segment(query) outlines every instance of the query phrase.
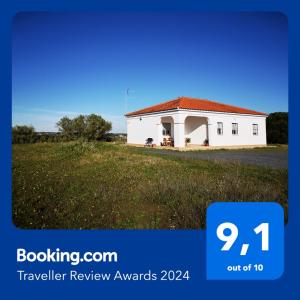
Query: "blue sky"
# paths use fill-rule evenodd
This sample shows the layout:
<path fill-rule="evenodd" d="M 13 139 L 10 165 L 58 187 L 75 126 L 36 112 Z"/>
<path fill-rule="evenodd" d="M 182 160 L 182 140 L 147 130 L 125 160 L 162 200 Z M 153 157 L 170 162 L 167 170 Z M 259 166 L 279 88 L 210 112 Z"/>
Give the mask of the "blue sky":
<path fill-rule="evenodd" d="M 81 114 L 97 113 L 113 123 L 113 132 L 125 132 L 125 92 L 129 88 L 127 111 L 131 111 L 181 96 L 204 98 L 265 112 L 288 111 L 288 56 L 287 19 L 279 13 L 208 13 L 122 12 L 115 13 L 21 13 L 16 16 L 13 23 L 12 62 L 12 92 L 13 124 L 31 124 L 39 131 L 57 131 L 55 124 L 64 115 L 71 117 Z"/>

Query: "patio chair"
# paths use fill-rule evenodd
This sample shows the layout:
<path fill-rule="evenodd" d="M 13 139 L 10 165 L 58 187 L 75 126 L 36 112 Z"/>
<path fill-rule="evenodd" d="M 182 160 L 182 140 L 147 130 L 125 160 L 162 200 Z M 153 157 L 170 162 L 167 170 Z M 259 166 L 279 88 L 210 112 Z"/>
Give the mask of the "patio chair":
<path fill-rule="evenodd" d="M 147 138 L 146 141 L 145 146 L 151 147 L 152 146 L 153 138 Z"/>
<path fill-rule="evenodd" d="M 171 138 L 171 147 L 174 147 L 174 140 L 175 139 Z"/>
<path fill-rule="evenodd" d="M 171 146 L 172 144 L 171 138 L 169 138 L 171 137 L 167 138 L 166 144 L 167 146 Z"/>

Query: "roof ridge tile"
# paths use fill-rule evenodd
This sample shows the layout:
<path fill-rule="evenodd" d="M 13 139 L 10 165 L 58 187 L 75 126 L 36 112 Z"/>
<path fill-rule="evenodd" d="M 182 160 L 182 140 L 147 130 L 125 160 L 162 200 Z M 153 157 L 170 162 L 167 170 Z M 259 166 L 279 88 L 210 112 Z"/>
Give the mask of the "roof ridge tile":
<path fill-rule="evenodd" d="M 201 99 L 183 96 L 180 96 L 175 99 L 166 101 L 158 104 L 154 105 L 132 112 L 126 114 L 125 116 L 132 116 L 163 111 L 173 110 L 178 109 L 186 109 L 197 110 L 210 111 L 230 113 L 244 114 L 261 115 L 267 115 L 267 114 L 253 110 L 236 106 L 231 105 L 218 102 L 213 100 L 207 99 Z"/>

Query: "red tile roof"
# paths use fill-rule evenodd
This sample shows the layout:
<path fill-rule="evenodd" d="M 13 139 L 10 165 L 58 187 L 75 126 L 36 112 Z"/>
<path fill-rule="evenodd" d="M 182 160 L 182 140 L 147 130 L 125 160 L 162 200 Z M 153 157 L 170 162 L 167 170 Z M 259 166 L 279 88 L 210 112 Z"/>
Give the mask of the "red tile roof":
<path fill-rule="evenodd" d="M 235 106 L 224 104 L 217 102 L 205 99 L 201 99 L 186 97 L 178 97 L 177 99 L 169 101 L 155 105 L 139 110 L 132 112 L 126 114 L 126 116 L 133 116 L 163 111 L 179 109 L 185 109 L 196 110 L 209 111 L 222 112 L 242 114 L 263 115 L 267 116 L 267 113 L 258 112 L 253 110 L 242 108 Z"/>

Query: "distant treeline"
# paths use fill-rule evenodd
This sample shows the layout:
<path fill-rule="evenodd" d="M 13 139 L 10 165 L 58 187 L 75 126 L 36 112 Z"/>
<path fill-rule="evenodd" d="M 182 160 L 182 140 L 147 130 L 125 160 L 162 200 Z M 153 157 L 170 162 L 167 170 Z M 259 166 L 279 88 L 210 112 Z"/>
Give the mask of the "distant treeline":
<path fill-rule="evenodd" d="M 33 126 L 29 126 L 23 125 L 21 126 L 17 125 L 12 128 L 12 142 L 15 144 L 35 143 L 42 142 L 56 142 L 69 141 L 81 139 L 87 141 L 96 141 L 96 140 L 113 141 L 123 139 L 125 135 L 109 133 L 112 127 L 110 122 L 108 122 L 100 116 L 93 114 L 90 115 L 86 116 L 81 115 L 72 119 L 65 117 L 61 118 L 57 124 L 59 132 L 36 132 Z"/>
<path fill-rule="evenodd" d="M 269 114 L 269 115 L 266 121 L 267 135 L 267 143 L 270 144 L 288 144 L 288 113 L 286 112 L 276 112 Z"/>

